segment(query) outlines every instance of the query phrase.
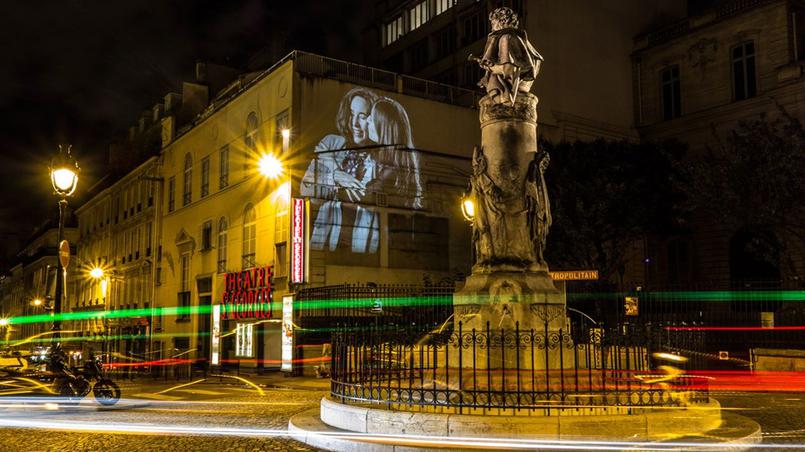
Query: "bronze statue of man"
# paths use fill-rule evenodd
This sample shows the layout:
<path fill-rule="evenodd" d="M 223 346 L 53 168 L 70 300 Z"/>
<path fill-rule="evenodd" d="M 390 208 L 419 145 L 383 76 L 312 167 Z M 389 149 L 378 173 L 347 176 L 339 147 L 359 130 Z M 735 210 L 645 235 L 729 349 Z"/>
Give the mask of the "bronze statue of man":
<path fill-rule="evenodd" d="M 535 78 L 538 75 L 543 58 L 528 40 L 525 30 L 520 29 L 517 16 L 511 8 L 502 7 L 494 10 L 489 15 L 492 31 L 489 33 L 483 55 L 479 58 L 470 56 L 470 59 L 477 61 L 486 72 L 478 85 L 486 90 L 487 94 L 499 103 L 507 102 L 514 106 L 518 92 L 529 92 Z"/>

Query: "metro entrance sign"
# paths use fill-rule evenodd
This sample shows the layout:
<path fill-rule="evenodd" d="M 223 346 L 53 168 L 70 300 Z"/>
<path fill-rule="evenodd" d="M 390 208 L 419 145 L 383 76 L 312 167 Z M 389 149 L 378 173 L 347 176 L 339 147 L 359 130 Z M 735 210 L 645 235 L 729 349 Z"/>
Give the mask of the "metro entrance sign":
<path fill-rule="evenodd" d="M 549 272 L 551 278 L 555 281 L 570 281 L 593 280 L 598 280 L 599 278 L 598 270 L 574 270 L 570 271 L 555 271 Z"/>

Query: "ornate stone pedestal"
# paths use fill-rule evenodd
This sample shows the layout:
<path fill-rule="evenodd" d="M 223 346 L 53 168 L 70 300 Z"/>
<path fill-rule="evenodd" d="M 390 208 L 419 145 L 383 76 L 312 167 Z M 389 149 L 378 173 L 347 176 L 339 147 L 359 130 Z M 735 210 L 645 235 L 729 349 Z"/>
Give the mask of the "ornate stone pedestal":
<path fill-rule="evenodd" d="M 460 322 L 462 331 L 479 330 L 486 330 L 488 321 L 490 328 L 512 330 L 517 327 L 521 331 L 533 329 L 537 331 L 557 331 L 561 329 L 567 333 L 567 324 L 564 299 L 554 285 L 547 272 L 495 272 L 493 273 L 475 273 L 470 276 L 463 288 L 454 295 L 454 323 L 456 332 Z"/>
<path fill-rule="evenodd" d="M 474 151 L 471 196 L 476 207 L 473 222 L 473 240 L 476 262 L 464 287 L 454 295 L 454 331 L 470 332 L 505 331 L 519 331 L 533 336 L 539 334 L 546 343 L 552 334 L 560 340 L 569 340 L 565 301 L 551 280 L 543 255 L 548 230 L 551 222 L 550 207 L 543 175 L 549 156 L 537 150 L 537 97 L 529 93 L 520 92 L 513 103 L 500 102 L 499 98 L 487 96 L 480 101 L 481 147 Z M 526 361 L 524 356 L 482 356 L 482 361 L 490 360 L 490 368 L 520 369 L 536 365 L 534 360 Z M 573 362 L 562 362 L 549 355 L 540 359 L 541 369 L 574 366 Z"/>

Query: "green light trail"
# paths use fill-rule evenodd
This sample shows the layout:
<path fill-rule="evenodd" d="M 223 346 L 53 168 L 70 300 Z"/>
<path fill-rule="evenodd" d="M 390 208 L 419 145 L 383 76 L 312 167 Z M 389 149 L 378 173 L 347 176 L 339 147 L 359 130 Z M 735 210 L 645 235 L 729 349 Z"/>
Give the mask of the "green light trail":
<path fill-rule="evenodd" d="M 781 291 L 768 290 L 764 291 L 696 291 L 585 293 L 567 293 L 568 301 L 609 300 L 626 296 L 636 296 L 647 301 L 671 302 L 677 301 L 729 302 L 734 300 L 745 301 L 774 301 L 797 302 L 805 301 L 805 290 L 795 290 Z M 70 321 L 143 317 L 207 315 L 212 313 L 212 305 L 186 306 L 161 307 L 99 311 L 86 311 L 62 313 L 58 317 L 51 314 L 42 314 L 8 318 L 9 325 L 19 325 L 52 322 L 57 319 L 63 322 Z M 437 296 L 346 299 L 294 300 L 294 310 L 298 312 L 316 310 L 357 309 L 372 310 L 379 302 L 383 309 L 394 308 L 427 307 L 452 305 L 453 299 L 452 295 Z M 272 317 L 276 318 L 282 311 L 282 302 L 270 302 Z M 252 306 L 256 309 L 266 308 L 265 304 L 260 303 Z M 478 297 L 478 302 L 483 303 L 487 297 Z M 244 309 L 249 305 L 239 305 Z"/>

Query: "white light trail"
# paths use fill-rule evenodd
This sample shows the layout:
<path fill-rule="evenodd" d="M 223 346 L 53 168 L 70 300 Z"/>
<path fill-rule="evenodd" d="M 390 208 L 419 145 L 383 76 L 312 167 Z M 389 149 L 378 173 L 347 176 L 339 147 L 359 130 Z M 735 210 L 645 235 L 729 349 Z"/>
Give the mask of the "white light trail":
<path fill-rule="evenodd" d="M 711 449 L 719 444 L 715 442 L 639 442 L 617 441 L 525 440 L 505 438 L 483 438 L 410 435 L 370 434 L 326 431 L 316 432 L 304 431 L 300 435 L 326 437 L 367 442 L 425 447 L 430 446 L 453 448 L 459 447 L 499 449 L 532 449 L 536 448 L 559 450 L 616 450 L 631 449 L 663 451 L 668 450 L 677 450 L 681 447 L 687 450 L 700 448 Z M 142 423 L 120 423 L 24 419 L 0 419 L 0 427 L 95 432 L 145 434 L 173 434 L 219 436 L 278 437 L 290 437 L 292 433 L 286 430 L 230 427 L 152 424 Z M 803 444 L 771 444 L 729 443 L 730 448 L 802 449 Z"/>

